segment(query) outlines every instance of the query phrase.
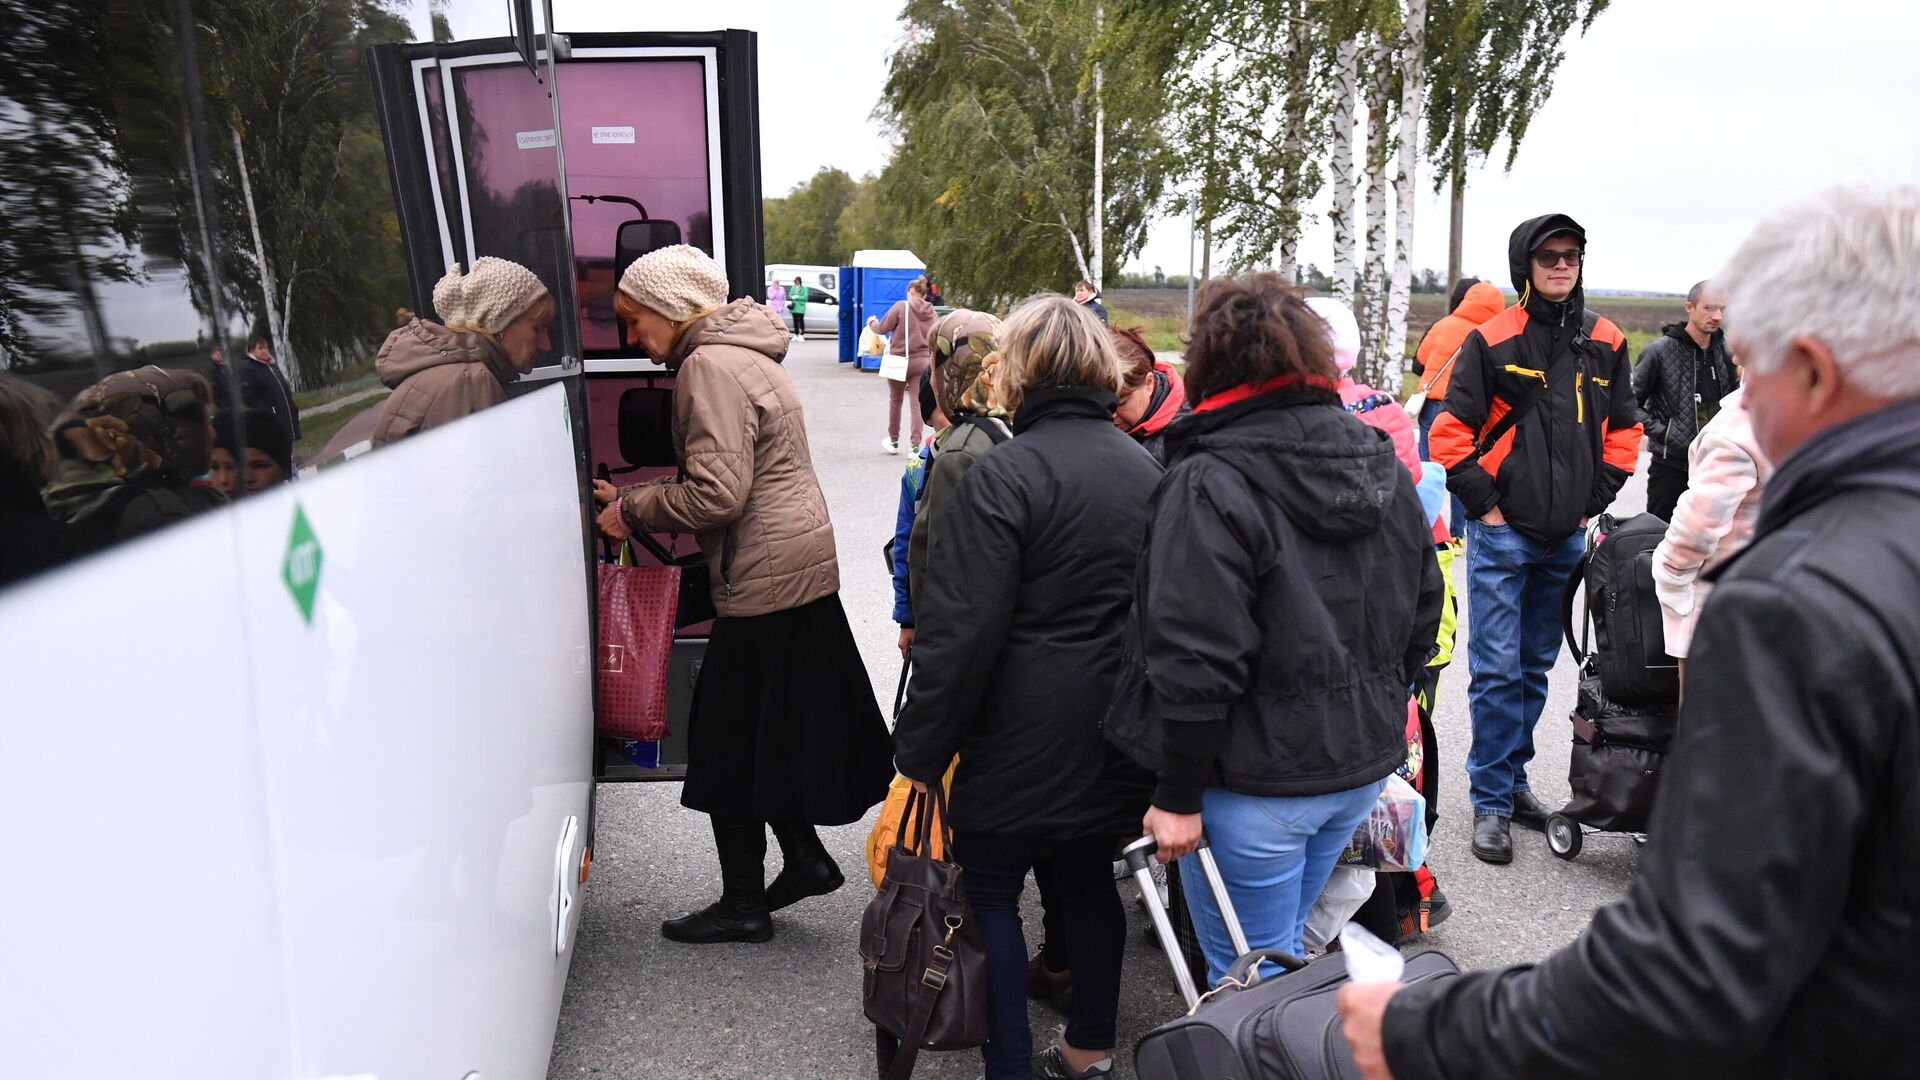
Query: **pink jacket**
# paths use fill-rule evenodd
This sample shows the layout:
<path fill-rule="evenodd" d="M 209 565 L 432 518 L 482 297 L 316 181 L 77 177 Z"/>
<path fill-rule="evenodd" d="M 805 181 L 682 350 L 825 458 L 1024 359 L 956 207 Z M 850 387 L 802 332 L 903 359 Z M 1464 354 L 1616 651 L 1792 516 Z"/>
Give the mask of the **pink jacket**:
<path fill-rule="evenodd" d="M 1698 580 L 1703 572 L 1725 561 L 1750 542 L 1757 522 L 1762 492 L 1773 468 L 1756 443 L 1740 389 L 1724 398 L 1719 413 L 1705 426 L 1690 447 L 1689 487 L 1680 497 L 1664 539 L 1655 551 L 1653 569 L 1668 654 L 1681 659 L 1688 655 L 1691 636 L 1711 586 Z"/>
<path fill-rule="evenodd" d="M 1385 398 L 1375 406 L 1354 414 L 1363 422 L 1388 434 L 1392 440 L 1396 456 L 1409 470 L 1416 486 L 1422 478 L 1422 463 L 1418 453 L 1416 428 L 1412 420 L 1398 403 L 1371 387 L 1357 382 L 1348 374 L 1344 374 L 1337 388 L 1343 404 L 1351 408 L 1374 398 Z M 1432 524 L 1436 543 L 1445 543 L 1448 537 L 1447 525 L 1436 521 Z"/>

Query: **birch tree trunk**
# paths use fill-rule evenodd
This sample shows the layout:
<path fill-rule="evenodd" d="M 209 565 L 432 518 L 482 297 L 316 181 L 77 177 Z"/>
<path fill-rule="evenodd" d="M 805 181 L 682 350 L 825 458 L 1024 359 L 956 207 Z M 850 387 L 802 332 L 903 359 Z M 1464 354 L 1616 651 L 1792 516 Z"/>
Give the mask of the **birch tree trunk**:
<path fill-rule="evenodd" d="M 1095 102 L 1093 188 L 1089 222 L 1089 280 L 1097 295 L 1103 288 L 1104 264 L 1104 246 L 1105 112 L 1103 63 L 1096 58 L 1093 70 L 1093 90 Z M 1103 0 L 1096 0 L 1094 34 L 1097 49 L 1103 34 Z"/>
<path fill-rule="evenodd" d="M 1425 0 L 1407 0 L 1401 46 L 1401 95 L 1398 138 L 1398 165 L 1394 180 L 1396 215 L 1392 280 L 1386 308 L 1385 326 L 1378 386 L 1397 396 L 1405 363 L 1406 325 L 1410 299 L 1416 194 L 1415 184 L 1420 148 L 1420 113 L 1425 91 L 1423 64 Z"/>
<path fill-rule="evenodd" d="M 1284 130 L 1282 144 L 1282 189 L 1290 202 L 1280 238 L 1278 269 L 1288 280 L 1297 282 L 1299 269 L 1298 250 L 1304 211 L 1304 175 L 1308 167 L 1303 150 L 1303 130 L 1308 114 L 1310 96 L 1318 89 L 1312 86 L 1308 47 L 1310 42 L 1304 0 L 1292 0 L 1288 9 L 1289 20 L 1287 64 L 1293 80 L 1287 92 L 1283 113 Z"/>
<path fill-rule="evenodd" d="M 1366 381 L 1378 378 L 1385 330 L 1387 224 L 1386 209 L 1388 142 L 1388 107 L 1393 74 L 1393 51 L 1391 42 L 1382 36 L 1370 49 L 1366 102 L 1368 124 L 1365 167 L 1368 185 L 1363 280 L 1356 312 L 1362 334 L 1361 375 Z"/>
<path fill-rule="evenodd" d="M 1356 95 L 1358 87 L 1358 41 L 1350 40 L 1338 45 L 1331 87 L 1334 103 L 1331 124 L 1330 166 L 1333 173 L 1333 203 L 1328 215 L 1333 235 L 1332 293 L 1334 298 L 1351 307 L 1355 300 L 1355 260 L 1353 146 Z"/>
<path fill-rule="evenodd" d="M 239 130 L 230 127 L 241 187 L 260 273 L 264 307 L 276 355 L 275 359 L 291 385 L 297 389 L 302 381 L 292 345 L 286 334 L 282 306 L 279 302 L 272 269 L 264 243 L 251 188 L 249 173 Z"/>

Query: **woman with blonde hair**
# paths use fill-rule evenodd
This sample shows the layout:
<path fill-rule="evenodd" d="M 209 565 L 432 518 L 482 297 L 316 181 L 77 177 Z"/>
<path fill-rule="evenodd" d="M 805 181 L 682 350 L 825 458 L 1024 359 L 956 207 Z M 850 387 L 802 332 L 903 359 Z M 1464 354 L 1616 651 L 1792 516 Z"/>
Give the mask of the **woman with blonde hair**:
<path fill-rule="evenodd" d="M 998 365 L 985 361 L 1000 406 L 1012 411 L 1016 437 L 991 449 L 966 472 L 932 537 L 931 570 L 915 597 L 917 674 L 894 736 L 899 772 L 918 784 L 937 783 L 958 752 L 951 797 L 954 850 L 987 951 L 989 1039 L 984 1051 L 988 1079 L 1099 1076 L 1109 1068 L 1127 921 L 1110 870 L 1117 839 L 1138 833 L 1151 779 L 1105 744 L 1098 728 L 1117 675 L 1135 565 L 1150 511 L 1140 492 L 1152 490 L 1162 470 L 1113 424 L 1122 373 L 1112 342 L 1093 314 L 1058 295 L 1030 299 L 1011 314 L 996 334 Z M 1071 993 L 1063 1039 L 1034 1059 L 1026 1009 L 1028 956 L 1020 925 L 1019 895 L 1028 870 L 1046 859 L 1067 926 Z"/>
<path fill-rule="evenodd" d="M 680 475 L 619 490 L 605 480 L 594 483 L 601 531 L 619 540 L 637 531 L 695 533 L 711 572 L 715 619 L 691 707 L 683 805 L 711 815 L 722 873 L 722 896 L 706 909 L 662 924 L 663 936 L 684 943 L 763 942 L 772 937 L 771 911 L 838 888 L 845 881 L 814 827 L 854 823 L 883 798 L 892 776 L 886 728 L 842 607 L 832 524 L 812 466 L 800 400 L 782 365 L 789 336 L 770 308 L 745 298 L 728 303 L 726 272 L 698 247 L 680 245 L 651 252 L 632 263 L 619 283 L 614 306 L 633 340 L 676 375 L 672 434 Z M 782 848 L 784 868 L 769 887 L 765 880 L 766 833 L 770 825 Z"/>
<path fill-rule="evenodd" d="M 376 356 L 376 369 L 383 383 L 394 391 L 381 407 L 371 440 L 377 447 L 505 402 L 507 386 L 531 371 L 539 354 L 550 348 L 549 330 L 557 314 L 557 303 L 532 270 L 508 260 L 487 256 L 475 260 L 465 273 L 456 263 L 434 288 L 434 305 L 443 322 L 438 323 L 403 312 L 407 320 L 390 334 Z"/>

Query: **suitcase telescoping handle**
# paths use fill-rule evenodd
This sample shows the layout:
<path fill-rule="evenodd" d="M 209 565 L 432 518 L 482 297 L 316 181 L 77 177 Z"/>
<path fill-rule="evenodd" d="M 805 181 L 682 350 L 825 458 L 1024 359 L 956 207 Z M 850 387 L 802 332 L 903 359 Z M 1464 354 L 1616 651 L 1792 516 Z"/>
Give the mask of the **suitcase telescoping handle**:
<path fill-rule="evenodd" d="M 1138 884 L 1157 935 L 1173 970 L 1176 981 L 1190 1010 L 1198 1004 L 1201 995 L 1186 964 L 1167 911 L 1152 875 L 1152 867 L 1157 851 L 1157 844 L 1151 836 L 1144 836 L 1123 849 L 1123 858 Z M 1207 841 L 1203 835 L 1195 854 L 1219 910 L 1237 957 L 1245 957 L 1250 950 L 1242 927 Z M 1257 982 L 1259 970 L 1255 967 L 1253 978 Z"/>

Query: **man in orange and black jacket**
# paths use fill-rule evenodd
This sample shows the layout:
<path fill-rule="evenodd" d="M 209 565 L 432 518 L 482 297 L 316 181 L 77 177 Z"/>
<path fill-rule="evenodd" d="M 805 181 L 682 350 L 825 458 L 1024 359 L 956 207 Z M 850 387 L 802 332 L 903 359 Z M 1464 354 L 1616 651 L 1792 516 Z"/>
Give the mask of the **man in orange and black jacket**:
<path fill-rule="evenodd" d="M 1586 311 L 1581 283 L 1586 233 L 1571 217 L 1557 213 L 1525 221 L 1511 235 L 1508 259 L 1520 301 L 1469 333 L 1455 364 L 1444 404 L 1430 431 L 1431 458 L 1448 468 L 1448 487 L 1464 504 L 1468 525 L 1469 691 L 1473 738 L 1467 761 L 1474 821 L 1473 852 L 1485 862 L 1511 862 L 1510 819 L 1532 828 L 1543 829 L 1547 811 L 1530 792 L 1525 767 L 1533 756 L 1533 732 L 1546 698 L 1549 672 L 1560 650 L 1562 590 L 1583 550 L 1586 521 L 1606 509 L 1636 465 L 1641 435 L 1624 336 L 1613 323 Z"/>

